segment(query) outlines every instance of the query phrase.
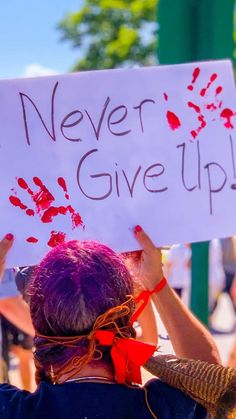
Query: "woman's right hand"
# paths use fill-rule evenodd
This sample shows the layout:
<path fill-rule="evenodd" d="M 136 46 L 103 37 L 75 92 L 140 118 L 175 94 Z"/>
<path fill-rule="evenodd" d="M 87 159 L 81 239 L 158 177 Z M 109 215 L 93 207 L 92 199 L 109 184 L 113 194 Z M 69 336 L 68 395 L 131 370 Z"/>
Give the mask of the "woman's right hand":
<path fill-rule="evenodd" d="M 4 272 L 5 266 L 5 262 L 6 256 L 11 247 L 12 247 L 13 243 L 14 236 L 10 233 L 9 232 L 0 242 L 0 279 L 1 281 Z"/>
<path fill-rule="evenodd" d="M 138 276 L 140 281 L 146 289 L 152 291 L 161 280 L 163 277 L 162 263 L 162 259 L 161 250 L 156 247 L 153 243 L 149 237 L 145 232 L 140 226 L 136 226 L 134 230 L 135 236 L 137 240 L 143 249 L 141 253 L 139 261 L 137 267 Z"/>

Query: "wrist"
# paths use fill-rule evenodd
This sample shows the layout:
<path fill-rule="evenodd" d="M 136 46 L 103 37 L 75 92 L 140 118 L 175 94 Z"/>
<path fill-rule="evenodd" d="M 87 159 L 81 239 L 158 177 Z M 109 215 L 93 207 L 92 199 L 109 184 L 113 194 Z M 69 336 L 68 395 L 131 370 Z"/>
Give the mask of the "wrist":
<path fill-rule="evenodd" d="M 164 289 L 167 284 L 167 279 L 163 276 L 162 278 L 157 284 L 151 291 L 146 289 L 147 290 L 143 290 L 135 299 L 136 304 L 142 303 L 141 304 L 134 314 L 132 315 L 130 321 L 132 325 L 133 323 L 133 322 L 137 320 L 137 319 L 148 303 L 148 302 L 150 299 L 152 297 L 157 294 Z"/>
<path fill-rule="evenodd" d="M 167 279 L 163 276 L 162 278 L 157 284 L 151 291 L 148 292 L 150 292 L 150 296 L 151 296 L 160 292 L 167 284 Z"/>
<path fill-rule="evenodd" d="M 164 274 L 162 270 L 161 270 L 158 275 L 156 275 L 151 278 L 147 278 L 147 279 L 143 281 L 144 288 L 149 291 L 152 292 L 158 285 L 162 280 L 164 278 Z"/>

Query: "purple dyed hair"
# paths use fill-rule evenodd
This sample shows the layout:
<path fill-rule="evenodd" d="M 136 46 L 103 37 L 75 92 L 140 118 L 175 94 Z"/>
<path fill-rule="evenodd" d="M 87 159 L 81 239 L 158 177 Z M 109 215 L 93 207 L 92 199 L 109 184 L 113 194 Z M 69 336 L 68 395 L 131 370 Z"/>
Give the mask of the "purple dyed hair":
<path fill-rule="evenodd" d="M 99 315 L 105 313 L 108 309 L 122 304 L 127 300 L 127 296 L 133 294 L 133 285 L 132 280 L 122 258 L 106 246 L 96 242 L 86 241 L 71 241 L 60 245 L 48 253 L 36 269 L 30 285 L 30 307 L 32 319 L 36 332 L 48 336 L 74 336 L 87 334 L 91 330 L 96 319 Z M 63 362 L 71 356 L 73 350 L 66 348 L 37 351 L 37 344 L 41 342 L 41 338 L 35 338 L 36 356 L 42 363 L 47 362 L 54 363 Z M 130 305 L 130 315 L 123 317 L 117 321 L 120 327 L 129 325 L 129 319 L 135 308 L 133 301 Z M 130 336 L 134 336 L 134 329 L 130 327 Z"/>

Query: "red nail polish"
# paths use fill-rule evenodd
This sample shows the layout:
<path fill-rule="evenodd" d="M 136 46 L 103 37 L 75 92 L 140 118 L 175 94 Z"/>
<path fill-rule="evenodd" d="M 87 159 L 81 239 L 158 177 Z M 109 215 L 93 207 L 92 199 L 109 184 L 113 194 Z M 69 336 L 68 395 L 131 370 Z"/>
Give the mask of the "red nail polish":
<path fill-rule="evenodd" d="M 142 230 L 141 226 L 137 225 L 136 225 L 134 229 L 134 232 L 137 233 L 142 231 Z"/>
<path fill-rule="evenodd" d="M 4 237 L 8 240 L 11 241 L 12 241 L 14 237 L 13 234 L 9 233 Z"/>

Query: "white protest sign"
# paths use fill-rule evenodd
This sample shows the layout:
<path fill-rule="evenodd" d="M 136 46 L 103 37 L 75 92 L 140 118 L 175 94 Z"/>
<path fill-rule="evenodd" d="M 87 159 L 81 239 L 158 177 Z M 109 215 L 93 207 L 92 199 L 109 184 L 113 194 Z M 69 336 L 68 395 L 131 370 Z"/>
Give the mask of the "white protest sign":
<path fill-rule="evenodd" d="M 236 100 L 232 68 L 229 60 L 204 63 L 136 69 L 127 69 L 91 72 L 29 79 L 0 81 L 0 234 L 13 233 L 16 239 L 8 261 L 8 266 L 34 264 L 55 244 L 70 239 L 96 239 L 111 246 L 119 252 L 138 248 L 132 230 L 136 224 L 142 225 L 158 245 L 197 241 L 236 234 L 236 168 L 235 121 Z"/>

